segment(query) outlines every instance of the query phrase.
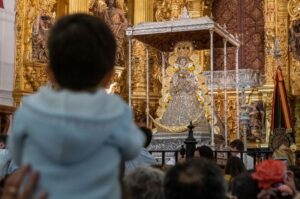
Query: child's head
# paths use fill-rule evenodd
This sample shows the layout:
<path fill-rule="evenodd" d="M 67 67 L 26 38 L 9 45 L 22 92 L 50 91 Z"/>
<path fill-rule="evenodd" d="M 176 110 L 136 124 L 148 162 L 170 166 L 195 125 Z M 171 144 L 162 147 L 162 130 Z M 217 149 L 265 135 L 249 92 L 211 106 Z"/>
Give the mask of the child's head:
<path fill-rule="evenodd" d="M 85 14 L 77 14 L 64 17 L 57 21 L 50 33 L 48 42 L 49 56 L 50 60 L 49 67 L 50 74 L 53 80 L 59 87 L 76 91 L 81 91 L 93 89 L 99 86 L 106 86 L 113 72 L 115 62 L 116 44 L 115 38 L 107 25 L 101 19 Z"/>

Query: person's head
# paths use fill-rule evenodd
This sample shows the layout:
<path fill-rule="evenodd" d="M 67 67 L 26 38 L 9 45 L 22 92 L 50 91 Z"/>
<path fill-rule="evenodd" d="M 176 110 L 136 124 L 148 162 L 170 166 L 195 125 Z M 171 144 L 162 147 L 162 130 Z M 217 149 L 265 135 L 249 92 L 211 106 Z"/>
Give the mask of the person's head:
<path fill-rule="evenodd" d="M 237 197 L 237 199 L 253 199 L 257 198 L 258 193 L 259 195 L 260 190 L 256 181 L 252 179 L 250 174 L 248 173 L 244 173 L 236 177 L 232 180 L 231 187 L 231 195 Z"/>
<path fill-rule="evenodd" d="M 226 194 L 225 191 L 225 183 L 222 174 L 221 170 L 215 163 L 204 158 L 198 159 L 192 159 L 191 161 L 185 162 L 181 164 L 177 164 L 168 171 L 165 178 L 164 185 L 165 199 L 214 199 L 224 199 Z"/>
<path fill-rule="evenodd" d="M 230 143 L 231 153 L 233 156 L 236 156 L 240 153 L 238 152 L 243 152 L 244 150 L 244 143 L 239 139 L 237 139 L 235 140 Z"/>
<path fill-rule="evenodd" d="M 146 138 L 145 145 L 144 143 L 144 148 L 147 148 L 150 144 L 152 140 L 152 130 L 146 127 L 140 127 L 140 129 L 144 134 Z"/>
<path fill-rule="evenodd" d="M 124 180 L 125 181 L 125 185 L 130 199 L 163 199 L 163 185 L 164 173 L 161 171 L 157 169 L 149 167 L 145 167 L 143 168 L 138 168 L 127 175 Z"/>
<path fill-rule="evenodd" d="M 100 86 L 105 87 L 107 86 L 113 73 L 114 69 L 116 49 L 116 41 L 109 27 L 101 19 L 85 14 L 75 14 L 60 18 L 51 30 L 48 42 L 49 56 L 49 68 L 50 77 L 55 84 L 60 88 L 76 91 L 86 91 L 94 89 Z"/>
<path fill-rule="evenodd" d="M 214 158 L 213 152 L 211 148 L 205 145 L 201 146 L 196 148 L 194 156 L 197 157 L 201 157 L 206 158 L 210 160 L 213 160 Z"/>
<path fill-rule="evenodd" d="M 234 177 L 242 173 L 246 172 L 246 169 L 244 164 L 242 160 L 238 157 L 231 156 L 233 157 L 230 157 L 227 161 L 225 169 L 225 174 L 232 175 L 230 176 Z"/>
<path fill-rule="evenodd" d="M 293 153 L 290 148 L 286 147 L 287 146 L 282 145 L 279 149 L 275 150 L 272 155 L 272 158 L 276 160 L 280 160 L 284 161 L 287 165 L 288 166 L 294 165 L 294 157 L 295 157 Z"/>
<path fill-rule="evenodd" d="M 109 8 L 115 7 L 115 0 L 106 0 L 106 3 Z"/>

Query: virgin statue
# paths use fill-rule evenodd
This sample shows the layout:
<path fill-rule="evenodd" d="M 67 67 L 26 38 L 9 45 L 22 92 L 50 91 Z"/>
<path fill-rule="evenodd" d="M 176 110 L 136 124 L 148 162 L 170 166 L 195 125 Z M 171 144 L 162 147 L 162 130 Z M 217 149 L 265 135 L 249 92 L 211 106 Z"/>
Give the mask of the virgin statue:
<path fill-rule="evenodd" d="M 174 66 L 175 72 L 174 76 L 170 83 L 170 100 L 161 121 L 162 124 L 170 126 L 183 126 L 196 119 L 201 115 L 201 111 L 200 104 L 197 97 L 198 83 L 197 77 L 193 72 L 195 69 L 195 67 L 191 60 L 187 57 L 183 56 L 178 58 Z"/>
<path fill-rule="evenodd" d="M 197 64 L 199 61 L 199 54 L 193 50 L 193 44 L 190 42 L 180 42 L 176 44 L 174 52 L 170 55 L 169 62 L 170 66 L 166 70 L 166 74 L 163 81 L 162 97 L 159 102 L 159 107 L 157 111 L 158 118 L 153 121 L 159 132 L 166 132 L 177 133 L 186 131 L 191 120 L 196 127 L 201 127 L 202 131 L 208 133 L 210 126 L 209 124 L 211 116 L 210 111 L 209 98 L 206 96 L 208 92 L 204 82 L 205 80 L 204 76 L 202 75 L 203 67 Z M 221 130 L 217 130 L 216 132 Z"/>

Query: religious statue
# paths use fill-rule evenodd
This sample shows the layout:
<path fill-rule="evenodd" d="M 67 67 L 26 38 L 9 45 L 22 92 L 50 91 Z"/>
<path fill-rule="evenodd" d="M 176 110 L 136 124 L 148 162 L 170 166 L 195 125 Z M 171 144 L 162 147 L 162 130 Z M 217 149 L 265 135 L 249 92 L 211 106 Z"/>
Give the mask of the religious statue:
<path fill-rule="evenodd" d="M 51 16 L 45 15 L 41 15 L 43 16 L 38 16 L 36 22 L 33 27 L 32 36 L 32 60 L 38 62 L 46 63 L 48 60 L 47 40 L 50 29 L 53 25 L 54 21 Z"/>
<path fill-rule="evenodd" d="M 290 30 L 289 47 L 293 54 L 295 59 L 299 61 L 300 61 L 300 19 L 293 21 Z"/>
<path fill-rule="evenodd" d="M 250 134 L 248 135 L 248 139 L 255 141 L 257 139 L 261 140 L 262 138 L 262 133 L 265 127 L 264 128 L 265 118 L 265 113 L 264 109 L 263 104 L 262 102 L 260 102 L 250 105 L 249 110 L 250 108 L 249 113 L 250 120 L 249 122 Z"/>
<path fill-rule="evenodd" d="M 209 132 L 211 115 L 209 111 L 210 109 L 205 95 L 206 91 L 203 87 L 204 83 L 204 79 L 202 73 L 203 68 L 199 64 L 199 55 L 194 50 L 192 42 L 187 41 L 183 41 L 176 44 L 174 52 L 172 52 L 169 58 L 169 67 L 167 67 L 162 90 L 162 97 L 159 101 L 159 107 L 157 111 L 157 119 L 152 119 L 158 131 L 177 133 L 187 131 L 187 127 L 191 121 L 192 121 L 195 126 L 201 126 L 202 129 L 206 129 L 207 133 Z M 220 128 L 214 126 L 216 134 L 220 132 Z M 214 125 L 218 125 L 218 121 L 216 118 Z M 214 115 L 215 119 L 216 115 Z"/>
<path fill-rule="evenodd" d="M 124 11 L 116 7 L 117 2 L 114 0 L 106 0 L 107 9 L 103 9 L 103 5 L 96 1 L 94 1 L 94 2 L 90 8 L 90 11 L 95 15 L 100 17 L 104 19 L 104 21 L 108 24 L 112 31 L 115 37 L 117 42 L 116 63 L 117 66 L 124 66 L 125 62 L 125 53 L 124 49 L 126 49 L 125 46 L 125 41 L 126 37 L 125 36 L 125 32 L 128 26 L 128 22 Z"/>
<path fill-rule="evenodd" d="M 171 82 L 170 89 L 170 100 L 165 112 L 161 120 L 161 124 L 172 126 L 180 126 L 187 125 L 191 121 L 193 121 L 198 118 L 201 114 L 200 104 L 197 97 L 198 83 L 196 75 L 192 72 L 195 70 L 195 67 L 191 60 L 187 57 L 178 57 L 174 67 L 175 71 L 176 71 Z"/>

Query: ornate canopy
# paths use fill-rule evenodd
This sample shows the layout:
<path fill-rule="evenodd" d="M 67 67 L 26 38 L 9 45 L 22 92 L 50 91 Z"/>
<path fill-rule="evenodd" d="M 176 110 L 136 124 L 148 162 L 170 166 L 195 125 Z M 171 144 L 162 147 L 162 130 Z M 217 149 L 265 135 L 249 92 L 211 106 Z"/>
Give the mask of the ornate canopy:
<path fill-rule="evenodd" d="M 227 75 L 227 47 L 236 47 L 236 84 L 239 85 L 238 70 L 238 59 L 240 43 L 238 39 L 227 31 L 226 28 L 221 26 L 208 17 L 205 17 L 193 19 L 188 16 L 186 7 L 184 9 L 182 17 L 178 20 L 159 22 L 153 22 L 143 23 L 130 27 L 126 30 L 126 34 L 129 39 L 128 52 L 128 97 L 129 105 L 131 105 L 131 80 L 132 60 L 131 56 L 132 48 L 132 44 L 131 40 L 134 39 L 138 40 L 149 46 L 153 47 L 162 52 L 173 52 L 175 46 L 178 42 L 187 41 L 192 42 L 193 48 L 195 50 L 199 50 L 210 49 L 210 82 L 214 82 L 214 61 L 213 56 L 215 48 L 224 48 L 224 74 Z M 214 132 L 217 132 L 217 121 L 215 117 L 214 103 L 209 103 L 214 101 L 214 95 L 213 87 L 210 88 L 210 100 L 207 95 L 204 103 L 206 111 L 206 118 L 209 120 L 211 132 L 211 140 L 212 146 L 215 146 L 214 137 Z M 147 46 L 146 51 L 147 62 L 146 65 L 146 76 L 147 82 L 146 95 L 147 109 L 146 107 L 147 117 L 147 126 L 149 127 L 150 114 L 148 113 L 149 107 L 149 49 Z M 237 85 L 236 88 L 236 107 L 239 107 L 239 89 Z M 227 81 L 225 81 L 225 98 L 224 102 L 226 108 L 227 105 Z M 165 70 L 164 61 L 162 61 L 163 64 L 162 69 L 163 71 L 162 76 L 164 77 Z M 227 143 L 227 130 L 225 127 L 225 143 Z M 237 121 L 239 117 L 239 111 L 237 111 Z M 239 126 L 237 126 L 237 132 L 239 132 Z M 162 53 L 162 60 L 164 60 L 164 56 Z M 225 126 L 227 126 L 227 119 L 225 122 Z"/>
<path fill-rule="evenodd" d="M 185 18 L 179 20 L 173 21 L 142 23 L 128 28 L 126 32 L 127 36 L 136 39 L 157 49 L 164 52 L 168 52 L 172 51 L 176 43 L 180 41 L 192 41 L 194 45 L 194 50 L 210 49 L 210 31 L 213 30 L 215 34 L 214 35 L 214 48 L 223 48 L 224 45 L 223 42 L 224 37 L 227 41 L 227 46 L 230 47 L 234 46 L 239 48 L 240 42 L 236 38 L 225 29 L 208 17 L 203 17 L 194 19 L 189 18 L 185 19 Z"/>

